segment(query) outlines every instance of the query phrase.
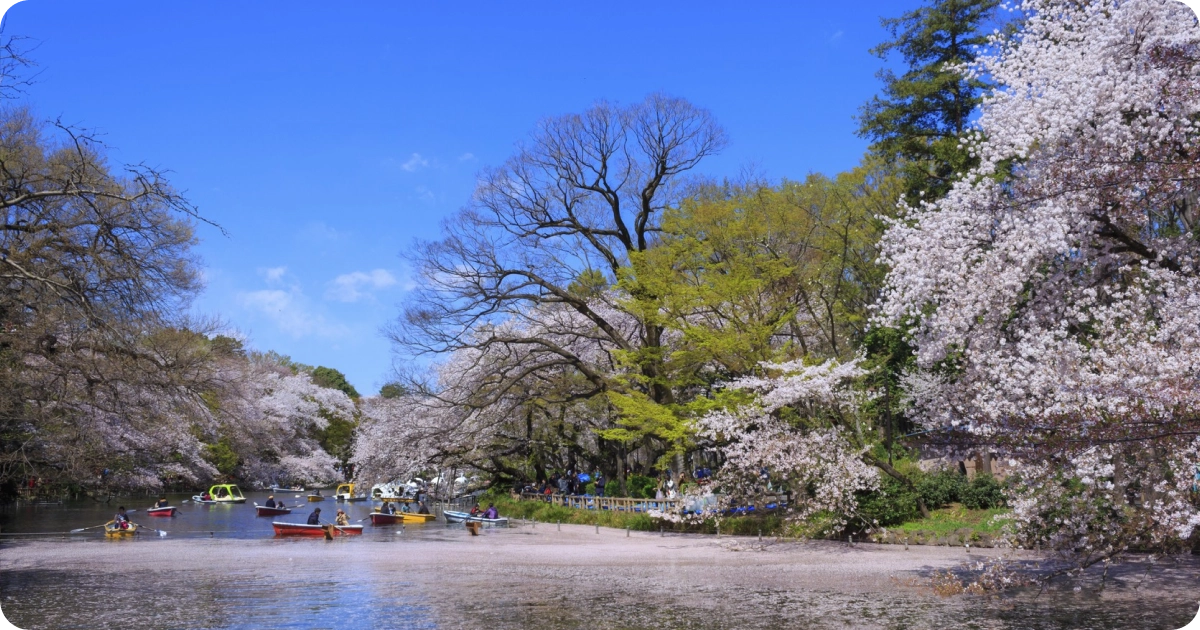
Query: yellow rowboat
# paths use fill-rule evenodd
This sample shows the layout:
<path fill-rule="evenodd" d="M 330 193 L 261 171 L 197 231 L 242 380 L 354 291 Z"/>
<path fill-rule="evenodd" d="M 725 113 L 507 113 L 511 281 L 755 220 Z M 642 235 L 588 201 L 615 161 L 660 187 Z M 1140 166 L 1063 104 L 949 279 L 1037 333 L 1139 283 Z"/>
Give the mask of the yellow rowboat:
<path fill-rule="evenodd" d="M 128 523 L 126 528 L 122 529 L 116 525 L 115 521 L 110 521 L 104 525 L 104 528 L 106 536 L 115 538 L 132 536 L 138 531 L 139 527 L 138 525 L 132 523 Z"/>
<path fill-rule="evenodd" d="M 321 495 L 308 495 L 306 499 L 310 502 L 319 502 L 325 500 L 325 497 Z"/>
<path fill-rule="evenodd" d="M 410 524 L 423 523 L 434 520 L 435 515 L 429 514 L 419 514 L 398 512 L 391 514 L 381 512 L 377 510 L 369 515 L 373 525 L 403 524 Z"/>

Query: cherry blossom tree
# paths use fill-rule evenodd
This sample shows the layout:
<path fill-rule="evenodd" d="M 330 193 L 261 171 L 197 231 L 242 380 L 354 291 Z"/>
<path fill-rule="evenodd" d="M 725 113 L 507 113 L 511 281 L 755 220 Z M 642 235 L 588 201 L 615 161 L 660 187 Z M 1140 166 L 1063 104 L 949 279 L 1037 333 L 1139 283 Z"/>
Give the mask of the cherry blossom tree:
<path fill-rule="evenodd" d="M 811 366 L 800 360 L 763 366 L 772 376 L 740 378 L 728 384 L 729 388 L 753 394 L 752 402 L 710 412 L 699 420 L 698 434 L 718 446 L 725 461 L 713 479 L 721 494 L 721 500 L 711 505 L 717 509 L 763 494 L 768 480 L 792 489 L 792 518 L 807 519 L 825 513 L 833 530 L 840 529 L 857 512 L 857 492 L 876 490 L 879 485 L 879 469 L 864 458 L 869 448 L 855 419 L 864 394 L 854 385 L 865 373 L 856 360 L 844 363 L 833 360 Z"/>
<path fill-rule="evenodd" d="M 969 71 L 988 74 L 997 86 L 984 100 L 976 131 L 964 143 L 979 163 L 941 200 L 911 208 L 883 237 L 883 259 L 890 269 L 879 322 L 910 327 L 919 367 L 909 378 L 913 414 L 947 444 L 980 444 L 1012 454 L 1028 464 L 1015 504 L 1029 542 L 1038 540 L 1085 564 L 1113 556 L 1132 544 L 1158 546 L 1190 536 L 1196 524 L 1195 498 L 1189 496 L 1200 422 L 1200 262 L 1197 239 L 1200 234 L 1200 127 L 1200 30 L 1190 9 L 1172 0 L 1029 0 L 1018 7 L 1027 17 L 1015 38 L 1002 40 Z"/>

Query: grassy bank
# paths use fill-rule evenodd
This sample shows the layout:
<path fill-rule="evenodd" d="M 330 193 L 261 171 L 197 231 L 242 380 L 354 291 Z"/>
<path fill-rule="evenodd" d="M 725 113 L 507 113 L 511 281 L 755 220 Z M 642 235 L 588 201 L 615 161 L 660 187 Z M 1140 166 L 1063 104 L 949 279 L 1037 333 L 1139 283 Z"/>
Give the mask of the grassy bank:
<path fill-rule="evenodd" d="M 997 508 L 982 510 L 970 510 L 959 504 L 952 504 L 948 507 L 931 511 L 930 517 L 903 523 L 890 529 L 911 532 L 925 531 L 943 535 L 963 529 L 968 529 L 981 534 L 998 535 L 1007 520 L 1002 516 L 1008 513 L 1008 508 Z"/>
<path fill-rule="evenodd" d="M 765 536 L 809 537 L 821 528 L 808 524 L 788 523 L 778 515 L 709 519 L 699 523 L 675 523 L 652 517 L 646 514 L 604 510 L 585 510 L 552 505 L 540 501 L 516 500 L 507 495 L 492 495 L 484 498 L 481 503 L 493 502 L 502 515 L 512 518 L 551 523 L 593 525 L 638 531 L 657 531 L 661 528 L 670 531 L 716 534 L 718 524 L 722 534 L 755 535 L 761 532 Z M 1005 522 L 1006 509 L 969 510 L 957 503 L 932 511 L 929 518 L 917 519 L 886 528 L 891 536 L 901 541 L 907 539 L 920 544 L 942 544 L 952 538 L 958 540 L 987 541 L 998 537 Z"/>

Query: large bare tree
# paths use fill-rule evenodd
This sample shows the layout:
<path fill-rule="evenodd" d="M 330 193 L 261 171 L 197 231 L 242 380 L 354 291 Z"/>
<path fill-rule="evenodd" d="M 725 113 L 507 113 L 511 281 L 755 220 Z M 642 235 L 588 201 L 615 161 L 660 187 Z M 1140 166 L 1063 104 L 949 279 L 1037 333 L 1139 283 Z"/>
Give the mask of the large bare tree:
<path fill-rule="evenodd" d="M 419 244 L 409 253 L 422 282 L 390 334 L 402 354 L 444 356 L 469 349 L 487 356 L 520 356 L 519 363 L 496 362 L 488 384 L 493 396 L 505 396 L 538 382 L 537 396 L 562 405 L 588 399 L 612 389 L 613 352 L 635 356 L 636 386 L 656 402 L 669 402 L 673 394 L 660 377 L 664 329 L 659 324 L 623 306 L 631 302 L 606 296 L 606 288 L 629 275 L 631 260 L 654 245 L 662 212 L 682 198 L 689 172 L 724 146 L 726 137 L 709 112 L 681 99 L 655 94 L 630 107 L 601 102 L 582 113 L 544 120 L 526 143 L 503 166 L 484 172 L 469 205 L 443 223 L 443 239 Z M 632 290 L 643 303 L 654 288 L 634 284 Z"/>

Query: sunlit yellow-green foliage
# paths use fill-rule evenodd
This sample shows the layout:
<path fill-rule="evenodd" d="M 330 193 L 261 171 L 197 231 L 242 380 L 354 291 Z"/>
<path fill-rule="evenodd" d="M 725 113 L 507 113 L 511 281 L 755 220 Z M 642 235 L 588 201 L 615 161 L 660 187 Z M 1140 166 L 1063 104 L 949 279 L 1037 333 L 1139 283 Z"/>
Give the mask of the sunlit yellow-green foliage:
<path fill-rule="evenodd" d="M 832 179 L 815 173 L 802 181 L 785 181 L 776 186 L 741 184 L 706 185 L 664 215 L 657 246 L 634 255 L 618 280 L 623 309 L 664 331 L 664 346 L 616 353 L 618 362 L 625 368 L 615 379 L 625 386 L 607 396 L 619 414 L 618 427 L 601 433 L 607 439 L 631 442 L 650 435 L 666 446 L 663 460 L 690 447 L 692 418 L 715 407 L 741 403 L 723 398 L 719 384 L 758 371 L 762 362 L 809 358 L 816 360 L 852 357 L 866 330 L 869 306 L 876 296 L 884 273 L 874 262 L 884 217 L 893 215 L 902 185 L 881 162 L 870 162 Z M 656 401 L 646 393 L 656 386 L 672 393 L 668 400 Z"/>

